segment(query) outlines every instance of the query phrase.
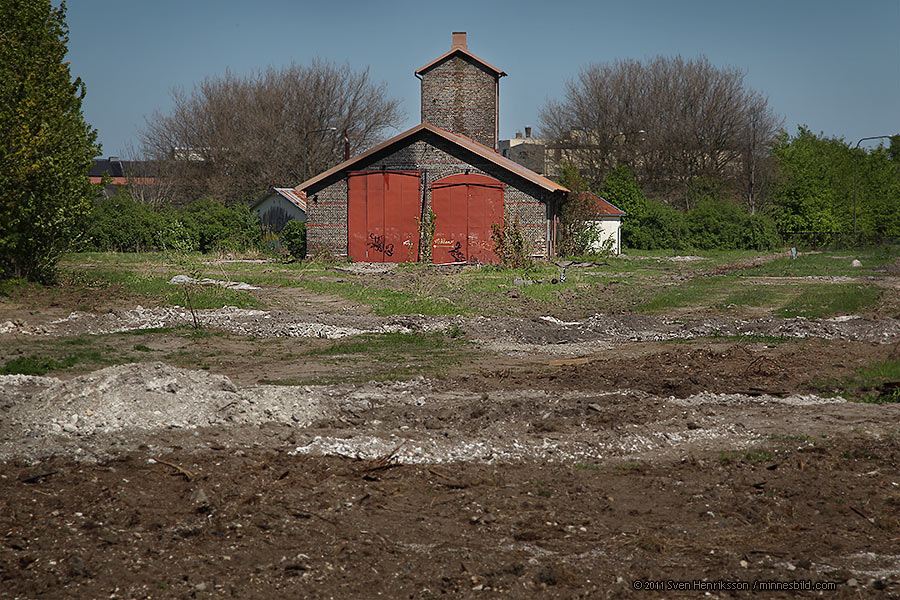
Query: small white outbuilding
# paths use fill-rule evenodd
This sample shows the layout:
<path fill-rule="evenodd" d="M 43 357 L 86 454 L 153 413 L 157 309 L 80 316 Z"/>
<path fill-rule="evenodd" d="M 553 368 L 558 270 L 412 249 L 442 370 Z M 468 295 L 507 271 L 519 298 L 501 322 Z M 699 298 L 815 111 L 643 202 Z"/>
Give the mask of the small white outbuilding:
<path fill-rule="evenodd" d="M 612 249 L 615 255 L 621 254 L 621 222 L 626 213 L 603 198 L 589 192 L 584 192 L 582 198 L 586 198 L 590 201 L 593 208 L 592 215 L 589 221 L 591 225 L 599 234 L 591 250 L 598 251 L 602 249 L 604 241 L 612 237 Z"/>

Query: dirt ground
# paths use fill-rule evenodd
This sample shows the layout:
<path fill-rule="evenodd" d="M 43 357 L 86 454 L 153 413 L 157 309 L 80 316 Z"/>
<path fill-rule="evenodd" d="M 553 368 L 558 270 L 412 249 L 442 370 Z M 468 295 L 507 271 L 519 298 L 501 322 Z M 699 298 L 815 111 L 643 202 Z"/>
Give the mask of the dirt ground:
<path fill-rule="evenodd" d="M 82 304 L 46 297 L 0 304 L 0 358 L 91 345 L 118 359 L 74 367 L 48 376 L 0 375 L 0 598 L 363 598 L 512 597 L 589 598 L 900 597 L 900 405 L 846 401 L 849 394 L 872 398 L 885 392 L 858 375 L 867 366 L 900 359 L 899 315 L 798 319 L 599 313 L 569 321 L 551 317 L 383 317 L 332 296 L 263 289 L 267 310 L 201 310 L 209 335 L 197 336 L 178 328 L 188 320 L 182 308 L 140 308 L 130 299 Z M 328 350 L 354 340 L 403 342 L 412 333 L 433 341 L 426 347 Z M 393 367 L 397 376 L 377 382 L 376 373 Z M 304 312 L 290 312 L 295 300 L 306 302 Z"/>

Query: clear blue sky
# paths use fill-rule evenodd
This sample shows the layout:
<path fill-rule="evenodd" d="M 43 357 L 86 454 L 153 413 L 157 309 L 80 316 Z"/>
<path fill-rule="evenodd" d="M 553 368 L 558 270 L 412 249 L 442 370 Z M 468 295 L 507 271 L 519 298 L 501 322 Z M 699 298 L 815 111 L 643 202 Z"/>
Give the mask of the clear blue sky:
<path fill-rule="evenodd" d="M 900 133 L 900 0 L 759 0 L 755 3 L 718 0 L 515 1 L 323 1 L 257 0 L 250 2 L 218 0 L 72 0 L 68 1 L 69 51 L 72 73 L 86 81 L 85 117 L 98 131 L 104 155 L 127 156 L 129 147 L 138 147 L 138 133 L 154 110 L 169 111 L 173 86 L 189 88 L 205 76 L 226 72 L 247 73 L 262 67 L 308 62 L 317 56 L 358 68 L 370 67 L 374 80 L 386 82 L 389 94 L 399 99 L 407 117 L 401 130 L 419 124 L 419 85 L 413 71 L 449 49 L 451 31 L 467 31 L 470 51 L 508 73 L 501 81 L 500 134 L 505 139 L 528 125 L 538 127 L 538 111 L 548 98 L 560 98 L 565 82 L 587 63 L 678 54 L 690 58 L 704 53 L 714 65 L 743 68 L 748 86 L 766 94 L 790 133 L 800 124 L 854 143 L 859 137 Z"/>

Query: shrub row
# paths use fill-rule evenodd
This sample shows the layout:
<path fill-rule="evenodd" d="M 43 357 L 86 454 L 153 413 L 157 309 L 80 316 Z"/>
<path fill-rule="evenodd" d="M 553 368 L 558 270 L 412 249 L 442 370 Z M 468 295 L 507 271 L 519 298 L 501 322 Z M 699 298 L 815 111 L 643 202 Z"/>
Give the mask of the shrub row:
<path fill-rule="evenodd" d="M 749 215 L 740 206 L 728 201 L 707 199 L 702 201 L 692 210 L 685 213 L 658 201 L 646 200 L 639 214 L 624 217 L 622 231 L 623 243 L 626 247 L 638 249 L 687 249 L 710 250 L 716 249 L 729 250 L 743 249 L 750 250 L 770 250 L 781 245 L 782 241 L 771 218 L 763 214 Z"/>
<path fill-rule="evenodd" d="M 80 249 L 90 251 L 106 251 L 135 252 L 161 250 L 166 251 L 193 251 L 210 252 L 215 250 L 240 251 L 260 247 L 264 235 L 259 219 L 245 207 L 236 206 L 230 207 L 209 198 L 201 200 L 182 208 L 165 207 L 157 209 L 133 200 L 129 195 L 121 193 L 115 196 L 98 200 L 95 204 Z"/>

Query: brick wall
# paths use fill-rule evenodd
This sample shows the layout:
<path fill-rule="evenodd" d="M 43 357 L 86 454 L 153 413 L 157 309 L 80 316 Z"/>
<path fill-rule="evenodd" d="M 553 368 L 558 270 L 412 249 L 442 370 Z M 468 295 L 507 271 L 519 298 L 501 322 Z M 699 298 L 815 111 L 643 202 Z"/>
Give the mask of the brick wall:
<path fill-rule="evenodd" d="M 314 193 L 308 193 L 307 212 L 307 239 L 308 253 L 312 254 L 321 249 L 329 248 L 338 255 L 346 255 L 348 234 L 347 221 L 348 187 L 346 179 L 341 179 Z"/>
<path fill-rule="evenodd" d="M 496 74 L 466 56 L 457 53 L 421 75 L 421 97 L 422 121 L 470 138 L 492 149 L 497 149 L 498 79 Z"/>
<path fill-rule="evenodd" d="M 426 206 L 431 207 L 431 185 L 434 181 L 450 175 L 469 173 L 487 175 L 505 183 L 504 200 L 505 218 L 513 219 L 516 215 L 526 235 L 531 242 L 536 256 L 547 256 L 547 228 L 549 192 L 476 155 L 466 156 L 469 152 L 433 134 L 425 134 L 423 138 L 379 156 L 373 156 L 369 163 L 354 165 L 353 170 L 421 170 L 420 194 L 424 195 Z M 348 187 L 345 172 L 330 181 L 324 181 L 308 190 L 308 246 L 311 254 L 323 246 L 328 246 L 337 254 L 347 254 L 347 223 Z"/>

